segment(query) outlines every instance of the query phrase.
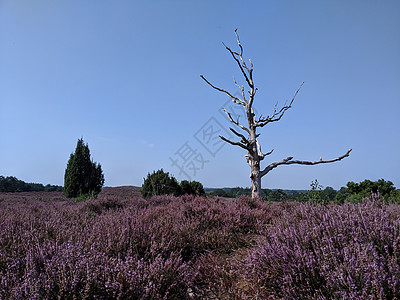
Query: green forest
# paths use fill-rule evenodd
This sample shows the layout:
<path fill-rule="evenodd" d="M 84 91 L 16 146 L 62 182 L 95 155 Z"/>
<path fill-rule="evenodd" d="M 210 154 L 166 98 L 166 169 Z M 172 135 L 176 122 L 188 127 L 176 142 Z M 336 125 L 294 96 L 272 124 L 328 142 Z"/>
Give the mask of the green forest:
<path fill-rule="evenodd" d="M 44 186 L 43 184 L 35 183 L 27 183 L 12 176 L 0 176 L 0 192 L 18 192 L 47 191 L 51 192 L 52 191 L 57 191 L 62 192 L 64 187 L 60 186 L 52 185 L 48 184 Z"/>

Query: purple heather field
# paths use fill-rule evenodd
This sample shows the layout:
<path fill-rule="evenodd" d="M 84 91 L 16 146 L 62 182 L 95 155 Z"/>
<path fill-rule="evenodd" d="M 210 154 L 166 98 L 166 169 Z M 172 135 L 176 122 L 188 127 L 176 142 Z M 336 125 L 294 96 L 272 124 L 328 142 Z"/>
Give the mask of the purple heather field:
<path fill-rule="evenodd" d="M 232 200 L 222 198 L 157 196 L 147 200 L 141 199 L 138 188 L 122 187 L 103 190 L 97 198 L 75 203 L 58 192 L 0 193 L 0 299 L 400 299 L 400 205 L 386 204 L 375 195 L 359 204 L 327 205 L 314 205 L 310 203 L 288 202 L 273 203 L 256 201 L 245 197 Z"/>

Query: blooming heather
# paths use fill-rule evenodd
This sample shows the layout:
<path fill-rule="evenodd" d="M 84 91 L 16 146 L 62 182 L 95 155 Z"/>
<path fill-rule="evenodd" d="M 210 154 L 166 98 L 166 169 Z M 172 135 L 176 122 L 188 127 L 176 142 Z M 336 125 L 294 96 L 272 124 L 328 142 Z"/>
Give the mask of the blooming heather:
<path fill-rule="evenodd" d="M 169 196 L 157 196 L 146 201 L 140 198 L 130 199 L 120 198 L 116 195 L 100 195 L 98 199 L 77 203 L 70 200 L 57 198 L 53 200 L 54 194 L 0 194 L 0 299 L 9 299 L 187 299 L 196 289 L 194 281 L 196 277 L 194 262 L 204 254 L 212 252 L 227 253 L 246 244 L 245 236 L 251 232 L 256 232 L 257 220 L 268 215 L 268 205 L 250 208 L 244 201 L 228 201 L 190 196 L 175 197 Z"/>
<path fill-rule="evenodd" d="M 351 204 L 326 206 L 306 204 L 296 205 L 290 210 L 283 211 L 281 217 L 275 219 L 273 228 L 265 227 L 261 232 L 263 237 L 257 246 L 250 251 L 246 261 L 239 264 L 240 268 L 246 270 L 245 277 L 254 292 L 264 297 L 272 297 L 288 299 L 400 299 L 400 205 L 382 205 L 381 201 L 374 199 L 358 205 Z"/>
<path fill-rule="evenodd" d="M 38 193 L 0 194 L 0 299 L 206 299 L 210 298 L 231 299 L 400 299 L 400 206 L 383 204 L 378 198 L 359 204 L 331 205 L 327 206 L 290 202 L 269 204 L 244 197 L 233 200 L 188 196 L 158 196 L 145 200 L 137 196 L 129 196 L 122 189 L 102 192 L 97 199 L 77 203 L 63 197 L 61 193 Z"/>

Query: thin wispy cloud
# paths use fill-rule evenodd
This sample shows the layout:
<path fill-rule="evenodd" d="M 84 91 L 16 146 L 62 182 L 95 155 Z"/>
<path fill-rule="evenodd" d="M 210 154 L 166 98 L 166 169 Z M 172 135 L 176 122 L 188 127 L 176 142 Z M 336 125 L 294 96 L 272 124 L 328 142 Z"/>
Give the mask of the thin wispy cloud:
<path fill-rule="evenodd" d="M 155 144 L 151 143 L 146 140 L 141 139 L 140 141 L 139 139 L 140 144 L 144 145 L 150 148 L 154 148 Z"/>

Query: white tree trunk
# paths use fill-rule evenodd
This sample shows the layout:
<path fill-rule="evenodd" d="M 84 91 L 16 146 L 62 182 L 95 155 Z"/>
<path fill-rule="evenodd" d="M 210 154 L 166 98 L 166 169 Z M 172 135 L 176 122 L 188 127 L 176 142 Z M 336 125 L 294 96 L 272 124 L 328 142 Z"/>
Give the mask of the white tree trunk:
<path fill-rule="evenodd" d="M 259 163 L 254 162 L 253 166 L 252 167 L 250 176 L 251 180 L 252 188 L 252 199 L 257 198 L 261 199 L 262 198 L 261 181 L 261 176 Z"/>

